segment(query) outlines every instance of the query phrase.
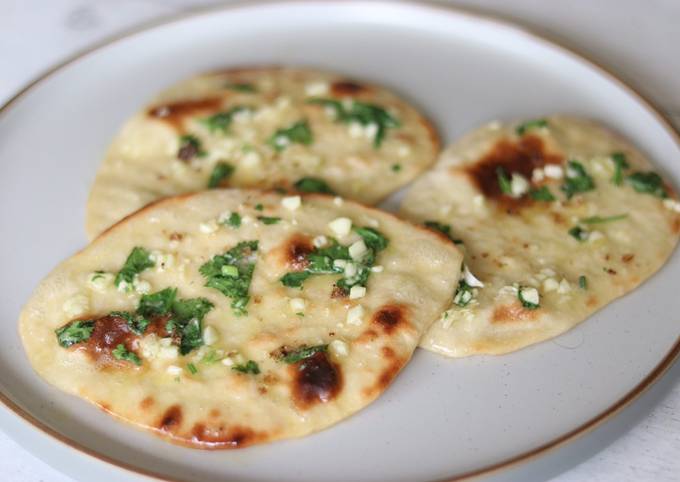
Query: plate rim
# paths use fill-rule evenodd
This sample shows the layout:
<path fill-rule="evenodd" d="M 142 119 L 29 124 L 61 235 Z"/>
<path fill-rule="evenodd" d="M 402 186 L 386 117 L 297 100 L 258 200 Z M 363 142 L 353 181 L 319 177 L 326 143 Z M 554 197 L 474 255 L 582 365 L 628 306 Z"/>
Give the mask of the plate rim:
<path fill-rule="evenodd" d="M 397 3 L 386 0 L 352 0 L 354 4 L 362 3 L 386 7 L 405 6 L 450 16 L 464 17 L 473 22 L 486 22 L 526 37 L 535 42 L 584 65 L 616 85 L 639 102 L 640 106 L 651 115 L 671 137 L 680 150 L 680 130 L 674 127 L 667 114 L 645 95 L 621 78 L 606 66 L 538 29 L 520 24 L 501 15 L 469 7 L 445 4 L 432 0 L 401 0 Z M 6 114 L 13 105 L 41 83 L 68 66 L 120 41 L 146 31 L 212 13 L 252 8 L 264 5 L 280 5 L 349 4 L 340 0 L 236 0 L 231 2 L 195 7 L 185 11 L 161 16 L 108 36 L 79 50 L 44 70 L 28 82 L 0 106 L 0 118 Z M 629 391 L 607 408 L 580 425 L 565 433 L 531 449 L 487 466 L 437 479 L 438 482 L 453 482 L 490 475 L 511 467 L 526 463 L 561 447 L 589 433 L 608 421 L 637 399 L 662 377 L 680 355 L 680 335 L 671 348 L 650 372 Z M 40 436 L 47 435 L 54 442 L 62 444 L 80 455 L 89 456 L 95 462 L 102 462 L 133 475 L 142 476 L 162 482 L 187 482 L 183 479 L 170 477 L 121 461 L 83 445 L 41 421 L 28 411 L 21 408 L 0 386 L 0 404 L 38 432 Z M 14 435 L 7 433 L 15 441 Z M 23 449 L 29 450 L 21 443 Z"/>

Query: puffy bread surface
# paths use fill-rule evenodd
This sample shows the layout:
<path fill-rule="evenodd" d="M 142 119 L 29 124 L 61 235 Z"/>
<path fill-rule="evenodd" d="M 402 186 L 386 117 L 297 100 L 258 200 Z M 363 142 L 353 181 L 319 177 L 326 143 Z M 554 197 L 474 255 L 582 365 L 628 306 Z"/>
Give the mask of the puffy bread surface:
<path fill-rule="evenodd" d="M 40 283 L 20 315 L 20 333 L 29 361 L 40 376 L 58 388 L 92 402 L 114 416 L 180 444 L 201 448 L 235 448 L 279 439 L 302 436 L 334 424 L 370 403 L 385 390 L 409 359 L 425 331 L 451 300 L 462 259 L 460 252 L 438 236 L 382 212 L 322 195 L 305 196 L 299 206 L 275 194 L 222 189 L 165 199 L 147 207 L 114 226 L 79 253 L 62 263 Z M 285 274 L 303 269 L 314 246 L 328 245 L 333 237 L 346 247 L 363 240 L 354 229 L 348 233 L 339 218 L 351 220 L 353 227 L 371 226 L 389 241 L 376 255 L 363 298 L 336 292 L 334 285 L 343 275 L 314 275 L 305 280 L 302 289 L 284 286 L 280 280 Z M 140 302 L 140 292 L 154 293 L 167 288 L 177 288 L 177 300 L 203 298 L 213 305 L 203 319 L 203 345 L 182 356 L 177 352 L 176 340 L 164 332 L 167 319 L 156 320 L 139 336 L 106 315 L 116 311 L 134 312 Z M 198 268 L 242 242 L 258 240 L 258 248 L 248 255 L 255 265 L 244 314 L 236 315 L 231 299 L 207 284 Z M 113 278 L 135 246 L 147 249 L 155 265 L 142 270 L 125 292 L 115 288 Z M 97 320 L 91 338 L 66 348 L 58 345 L 55 330 L 75 320 Z M 295 362 L 282 358 L 302 347 L 325 347 Z M 139 357 L 139 365 L 111 354 L 119 343 Z M 239 228 L 223 222 L 235 213 L 241 218 Z M 361 258 L 354 247 L 352 256 Z"/>
<path fill-rule="evenodd" d="M 559 335 L 585 319 L 601 307 L 632 290 L 661 267 L 675 248 L 680 231 L 680 207 L 669 183 L 661 182 L 655 194 L 636 190 L 635 178 L 654 178 L 647 173 L 655 169 L 644 155 L 624 139 L 599 124 L 581 119 L 555 116 L 529 124 L 495 122 L 473 131 L 445 150 L 434 169 L 416 181 L 406 196 L 401 207 L 402 216 L 417 222 L 434 221 L 451 226 L 452 237 L 461 239 L 467 266 L 483 287 L 468 276 L 468 293 L 457 293 L 457 301 L 430 329 L 422 339 L 420 346 L 444 355 L 456 357 L 478 354 L 503 354 Z M 500 184 L 498 167 L 508 182 L 509 194 L 504 194 Z M 529 302 L 539 300 L 538 307 L 524 304 L 519 295 L 520 288 Z M 571 160 L 578 162 L 592 182 L 585 180 Z M 568 200 L 569 182 L 576 190 Z M 620 184 L 616 183 L 618 163 L 622 162 L 619 174 Z"/>
<path fill-rule="evenodd" d="M 435 161 L 440 142 L 433 127 L 414 107 L 382 87 L 352 80 L 328 72 L 284 68 L 230 70 L 196 76 L 171 87 L 157 96 L 153 102 L 126 122 L 110 146 L 91 189 L 86 215 L 86 231 L 91 239 L 124 216 L 159 198 L 206 189 L 219 163 L 229 164 L 234 170 L 230 175 L 218 176 L 213 181 L 221 186 L 269 189 L 276 188 L 295 189 L 295 183 L 306 178 L 322 179 L 332 192 L 368 204 L 374 204 L 412 180 Z"/>

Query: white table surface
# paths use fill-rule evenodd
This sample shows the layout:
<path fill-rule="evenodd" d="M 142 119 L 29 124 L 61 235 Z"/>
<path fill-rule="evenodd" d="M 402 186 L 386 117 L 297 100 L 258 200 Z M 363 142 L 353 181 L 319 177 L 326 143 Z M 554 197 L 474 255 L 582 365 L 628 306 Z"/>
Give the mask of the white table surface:
<path fill-rule="evenodd" d="M 449 2 L 475 11 L 491 13 L 530 27 L 583 53 L 612 70 L 647 96 L 680 125 L 680 59 L 676 50 L 680 44 L 680 1 L 676 0 L 566 0 L 549 2 L 544 0 L 457 0 Z M 574 444 L 551 454 L 525 473 L 508 475 L 517 480 L 552 478 L 559 482 L 587 480 L 597 482 L 680 481 L 680 363 L 678 363 L 646 394 L 612 421 Z M 30 80 L 53 64 L 101 39 L 151 19 L 218 2 L 207 0 L 0 0 L 0 105 Z M 72 482 L 71 478 L 56 471 L 38 459 L 0 432 L 0 480 L 16 482 Z"/>

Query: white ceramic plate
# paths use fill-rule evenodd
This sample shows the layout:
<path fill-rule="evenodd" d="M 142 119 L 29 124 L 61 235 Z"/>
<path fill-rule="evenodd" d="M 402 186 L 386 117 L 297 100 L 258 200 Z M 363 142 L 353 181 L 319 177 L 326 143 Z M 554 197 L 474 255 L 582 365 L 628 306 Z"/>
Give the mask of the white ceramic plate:
<path fill-rule="evenodd" d="M 315 436 L 236 451 L 202 452 L 173 446 L 113 420 L 85 402 L 63 394 L 42 382 L 31 370 L 16 334 L 15 319 L 34 286 L 56 263 L 84 245 L 83 218 L 86 195 L 104 149 L 122 122 L 156 91 L 190 74 L 219 67 L 244 64 L 301 64 L 332 69 L 391 87 L 410 98 L 434 119 L 447 143 L 484 121 L 562 112 L 602 119 L 634 140 L 675 184 L 680 177 L 679 140 L 660 116 L 623 84 L 575 54 L 510 25 L 440 7 L 379 2 L 291 2 L 228 7 L 189 16 L 129 35 L 95 50 L 50 73 L 9 103 L 0 114 L 0 210 L 2 266 L 0 277 L 0 397 L 5 403 L 0 419 L 3 426 L 37 455 L 85 480 L 132 480 L 136 471 L 173 480 L 414 481 L 457 477 L 528 458 L 577 434 L 605 418 L 659 376 L 679 351 L 680 259 L 678 252 L 654 279 L 563 336 L 507 356 L 447 360 L 420 350 L 386 394 L 361 413 Z"/>

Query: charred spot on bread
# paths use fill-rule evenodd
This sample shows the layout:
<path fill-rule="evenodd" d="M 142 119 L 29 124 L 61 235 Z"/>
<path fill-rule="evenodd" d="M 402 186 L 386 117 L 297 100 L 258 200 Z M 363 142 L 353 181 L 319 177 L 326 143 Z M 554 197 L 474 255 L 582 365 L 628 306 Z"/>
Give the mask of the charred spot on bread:
<path fill-rule="evenodd" d="M 407 318 L 408 313 L 408 309 L 404 304 L 393 303 L 382 306 L 379 310 L 375 312 L 372 318 L 373 323 L 374 323 L 381 327 L 385 333 L 390 334 L 409 325 Z"/>
<path fill-rule="evenodd" d="M 183 416 L 182 409 L 180 405 L 175 404 L 166 409 L 158 423 L 157 426 L 161 431 L 168 432 L 174 432 L 178 429 L 181 424 Z"/>
<path fill-rule="evenodd" d="M 325 351 L 318 351 L 312 355 L 297 362 L 290 367 L 293 380 L 292 391 L 293 401 L 299 408 L 306 409 L 320 403 L 326 403 L 337 397 L 342 388 L 342 372 L 340 366 L 330 361 Z"/>
<path fill-rule="evenodd" d="M 217 97 L 209 97 L 209 98 L 190 100 L 186 100 L 162 104 L 149 108 L 146 114 L 150 117 L 166 122 L 172 127 L 179 131 L 183 131 L 183 124 L 185 120 L 198 114 L 213 111 L 219 108 L 221 104 L 221 98 Z"/>

